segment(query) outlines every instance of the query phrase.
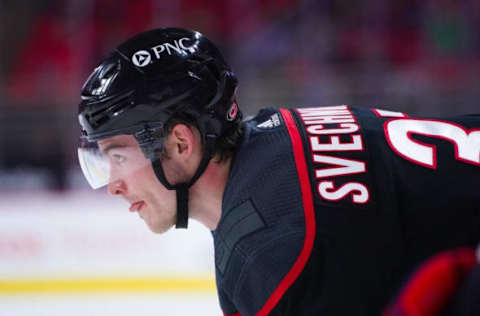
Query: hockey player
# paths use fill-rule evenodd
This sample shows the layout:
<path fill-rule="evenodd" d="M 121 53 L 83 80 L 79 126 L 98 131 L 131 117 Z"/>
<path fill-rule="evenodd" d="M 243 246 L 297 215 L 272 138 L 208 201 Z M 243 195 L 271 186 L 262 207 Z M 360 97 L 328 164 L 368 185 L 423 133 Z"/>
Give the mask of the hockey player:
<path fill-rule="evenodd" d="M 415 118 L 403 113 L 344 105 L 293 109 L 264 109 L 253 119 L 244 122 L 236 100 L 237 79 L 215 46 L 199 32 L 169 28 L 145 32 L 118 46 L 92 73 L 83 87 L 79 118 L 83 131 L 78 156 L 85 176 L 95 189 L 107 184 L 110 193 L 124 198 L 131 204 L 130 211 L 138 212 L 152 231 L 160 233 L 172 227 L 186 228 L 189 217 L 198 220 L 211 230 L 215 248 L 216 279 L 221 308 L 226 315 L 379 315 L 414 267 L 433 254 L 453 247 L 474 246 L 480 239 L 480 116 L 474 115 L 441 119 Z"/>

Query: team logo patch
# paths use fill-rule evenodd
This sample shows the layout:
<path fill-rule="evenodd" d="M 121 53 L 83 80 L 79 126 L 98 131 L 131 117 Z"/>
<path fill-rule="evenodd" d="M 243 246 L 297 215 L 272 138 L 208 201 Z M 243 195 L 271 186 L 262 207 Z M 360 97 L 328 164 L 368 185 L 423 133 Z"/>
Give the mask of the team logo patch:
<path fill-rule="evenodd" d="M 273 114 L 268 120 L 261 123 L 257 125 L 257 128 L 265 129 L 269 129 L 274 128 L 280 125 L 280 121 L 279 116 L 276 112 L 276 114 Z"/>
<path fill-rule="evenodd" d="M 145 50 L 139 50 L 141 51 L 137 51 L 132 57 L 132 61 L 135 66 L 140 67 L 144 67 L 150 63 L 151 61 L 151 56 L 149 52 Z"/>
<path fill-rule="evenodd" d="M 227 113 L 227 121 L 232 121 L 237 117 L 238 111 L 238 105 L 235 103 L 234 102 Z"/>

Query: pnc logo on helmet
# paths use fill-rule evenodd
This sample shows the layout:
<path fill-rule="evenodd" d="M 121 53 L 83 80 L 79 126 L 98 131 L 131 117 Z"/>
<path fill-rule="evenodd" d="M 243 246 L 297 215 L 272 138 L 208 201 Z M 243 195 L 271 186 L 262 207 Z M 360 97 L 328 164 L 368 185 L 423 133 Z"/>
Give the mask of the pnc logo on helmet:
<path fill-rule="evenodd" d="M 150 63 L 151 61 L 151 56 L 149 52 L 145 50 L 139 50 L 141 51 L 137 51 L 132 57 L 132 61 L 135 66 L 140 67 L 144 67 Z"/>
<path fill-rule="evenodd" d="M 140 50 L 135 53 L 132 57 L 132 62 L 138 67 L 144 67 L 151 63 L 152 59 L 152 54 L 158 61 L 162 55 L 176 55 L 185 56 L 188 54 L 192 54 L 196 52 L 198 48 L 195 43 L 188 43 L 193 40 L 187 37 L 182 38 L 171 42 L 166 42 L 152 47 L 147 50 Z M 153 53 L 148 52 L 150 51 Z"/>

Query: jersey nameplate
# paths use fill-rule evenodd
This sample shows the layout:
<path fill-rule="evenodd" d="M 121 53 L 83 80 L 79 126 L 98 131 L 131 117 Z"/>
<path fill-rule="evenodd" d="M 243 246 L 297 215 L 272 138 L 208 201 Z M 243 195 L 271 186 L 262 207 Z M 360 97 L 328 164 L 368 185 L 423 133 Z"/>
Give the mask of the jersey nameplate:
<path fill-rule="evenodd" d="M 362 152 L 365 150 L 363 136 L 359 133 L 360 127 L 347 105 L 312 108 L 300 108 L 296 110 L 299 115 L 306 133 L 311 153 L 311 163 L 314 167 L 315 190 L 321 199 L 331 202 L 341 201 L 350 199 L 353 204 L 367 204 L 370 199 L 370 191 L 366 183 L 355 179 L 345 178 L 349 176 L 367 174 L 367 166 L 365 161 L 352 158 L 344 153 Z"/>

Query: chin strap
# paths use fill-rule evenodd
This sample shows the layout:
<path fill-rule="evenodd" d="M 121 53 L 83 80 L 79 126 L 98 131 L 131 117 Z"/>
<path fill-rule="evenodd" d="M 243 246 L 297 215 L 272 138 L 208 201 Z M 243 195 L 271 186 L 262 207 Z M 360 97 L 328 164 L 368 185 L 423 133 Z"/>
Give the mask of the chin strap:
<path fill-rule="evenodd" d="M 210 160 L 211 160 L 216 139 L 216 135 L 206 135 L 205 147 L 202 159 L 194 175 L 189 182 L 180 183 L 174 185 L 170 184 L 166 178 L 160 159 L 156 158 L 152 161 L 152 166 L 155 173 L 160 182 L 169 190 L 176 190 L 177 210 L 176 228 L 187 228 L 188 224 L 189 210 L 188 212 L 189 189 L 198 179 L 203 173 L 207 167 Z"/>
<path fill-rule="evenodd" d="M 176 186 L 175 187 L 176 193 L 177 207 L 177 211 L 176 228 L 187 228 L 188 226 L 188 218 L 189 214 L 188 209 L 188 198 L 189 196 L 188 191 L 189 187 L 184 183 L 181 184 Z"/>

